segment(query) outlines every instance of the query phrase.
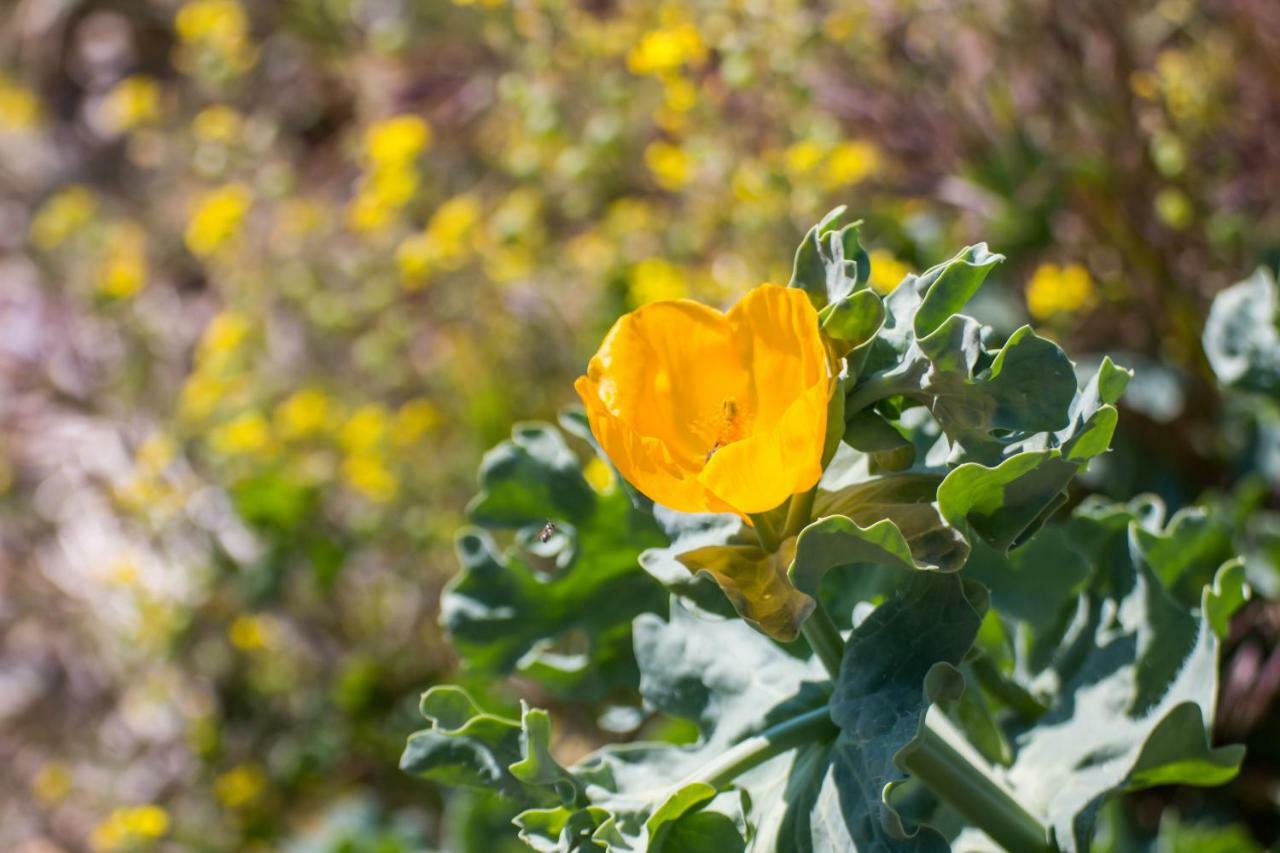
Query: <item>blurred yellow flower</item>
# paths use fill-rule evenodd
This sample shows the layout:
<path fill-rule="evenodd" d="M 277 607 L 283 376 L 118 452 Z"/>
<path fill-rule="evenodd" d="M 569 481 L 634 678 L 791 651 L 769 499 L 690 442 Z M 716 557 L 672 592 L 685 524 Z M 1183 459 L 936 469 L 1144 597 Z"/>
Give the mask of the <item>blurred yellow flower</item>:
<path fill-rule="evenodd" d="M 681 23 L 654 30 L 644 35 L 627 56 L 628 69 L 635 74 L 660 74 L 672 71 L 684 65 L 701 65 L 706 56 L 706 46 L 698 29 L 691 23 Z"/>
<path fill-rule="evenodd" d="M 267 779 L 261 768 L 254 764 L 240 764 L 217 777 L 214 784 L 215 793 L 224 807 L 231 809 L 241 808 L 256 800 L 265 788 Z"/>
<path fill-rule="evenodd" d="M 684 187 L 689 180 L 692 167 L 692 158 L 683 148 L 662 140 L 655 140 L 646 147 L 644 154 L 646 164 L 657 182 L 663 188 L 672 191 L 677 191 Z"/>
<path fill-rule="evenodd" d="M 303 439 L 319 433 L 325 429 L 336 414 L 333 404 L 323 392 L 316 389 L 303 389 L 292 394 L 275 408 L 274 419 L 279 434 L 287 440 Z"/>
<path fill-rule="evenodd" d="M 206 363 L 219 364 L 238 349 L 248 336 L 251 326 L 249 318 L 240 312 L 232 310 L 224 310 L 212 318 L 201 337 L 197 352 L 197 362 L 202 365 Z"/>
<path fill-rule="evenodd" d="M 398 410 L 392 430 L 392 440 L 395 445 L 401 448 L 411 446 L 440 423 L 440 414 L 435 405 L 427 399 L 419 398 L 404 403 Z"/>
<path fill-rule="evenodd" d="M 97 206 L 96 199 L 90 190 L 83 186 L 74 185 L 64 189 L 49 197 L 40 207 L 32 222 L 30 231 L 32 242 L 39 248 L 46 251 L 53 249 L 60 245 L 91 220 Z"/>
<path fill-rule="evenodd" d="M 784 153 L 783 158 L 786 170 L 793 178 L 803 178 L 815 169 L 821 161 L 823 156 L 823 148 L 814 141 L 803 140 L 789 146 Z"/>
<path fill-rule="evenodd" d="M 145 231 L 137 222 L 125 222 L 114 226 L 108 230 L 106 252 L 97 286 L 100 293 L 115 299 L 127 299 L 137 294 L 145 285 L 148 272 Z"/>
<path fill-rule="evenodd" d="M 883 249 L 874 249 L 868 253 L 870 264 L 870 274 L 867 282 L 873 290 L 882 295 L 887 295 L 893 291 L 911 271 L 909 266 L 895 257 L 891 252 Z"/>
<path fill-rule="evenodd" d="M 71 792 L 73 785 L 73 777 L 66 765 L 56 761 L 51 761 L 42 765 L 32 781 L 32 788 L 38 800 L 47 805 L 52 805 L 62 800 Z"/>
<path fill-rule="evenodd" d="M 102 104 L 104 123 L 114 131 L 128 131 L 159 118 L 160 108 L 160 86 L 154 79 L 144 75 L 131 75 L 118 82 L 107 95 Z"/>
<path fill-rule="evenodd" d="M 396 262 L 402 284 L 409 290 L 419 289 L 426 284 L 431 267 L 433 255 L 433 242 L 426 233 L 413 234 L 401 242 L 396 251 Z"/>
<path fill-rule="evenodd" d="M 235 618 L 227 628 L 227 636 L 232 646 L 243 652 L 251 652 L 266 649 L 271 645 L 276 631 L 275 624 L 267 617 L 254 614 L 241 614 Z"/>
<path fill-rule="evenodd" d="M 175 59 L 175 64 L 182 70 L 190 71 L 199 65 L 198 55 L 193 57 L 189 51 L 205 51 L 228 70 L 239 73 L 247 71 L 256 60 L 256 52 L 249 40 L 249 22 L 244 9 L 237 0 L 190 0 L 179 9 L 174 20 L 176 32 L 184 48 Z"/>
<path fill-rule="evenodd" d="M 815 309 L 800 289 L 763 285 L 751 291 L 726 314 L 691 301 L 655 302 L 625 315 L 616 322 L 575 387 L 587 410 L 592 432 L 621 475 L 652 500 L 679 511 L 757 513 L 774 509 L 792 495 L 809 490 L 821 477 L 828 401 L 834 383 Z"/>
<path fill-rule="evenodd" d="M 239 183 L 231 183 L 220 187 L 204 195 L 196 204 L 185 232 L 185 243 L 189 250 L 199 257 L 208 257 L 236 237 L 252 204 L 253 198 L 249 188 Z"/>
<path fill-rule="evenodd" d="M 40 122 L 42 115 L 41 104 L 36 94 L 24 86 L 0 74 L 0 130 L 18 132 L 33 130 Z"/>
<path fill-rule="evenodd" d="M 177 452 L 177 447 L 172 437 L 164 433 L 157 432 L 150 435 L 139 447 L 135 455 L 135 464 L 146 473 L 153 474 L 163 471 L 175 459 Z"/>
<path fill-rule="evenodd" d="M 356 409 L 342 427 L 338 437 L 339 443 L 350 454 L 368 453 L 380 447 L 385 441 L 390 429 L 390 417 L 385 407 L 379 403 L 367 403 Z"/>
<path fill-rule="evenodd" d="M 425 233 L 430 244 L 432 262 L 447 270 L 457 268 L 466 258 L 471 248 L 469 238 L 482 212 L 479 201 L 472 195 L 464 194 L 449 199 L 439 206 L 428 222 Z"/>
<path fill-rule="evenodd" d="M 375 169 L 403 167 L 429 148 L 432 137 L 430 125 L 418 115 L 405 114 L 378 121 L 367 129 L 365 139 L 365 155 Z"/>
<path fill-rule="evenodd" d="M 829 153 L 823 177 L 828 187 L 832 189 L 859 183 L 877 171 L 881 165 L 880 151 L 873 143 L 859 140 L 851 140 L 840 143 Z"/>
<path fill-rule="evenodd" d="M 697 87 L 683 77 L 673 76 L 664 80 L 664 103 L 667 108 L 678 113 L 683 113 L 692 110 L 697 103 L 698 93 Z"/>
<path fill-rule="evenodd" d="M 1166 187 L 1158 191 L 1153 202 L 1157 216 L 1162 223 L 1174 230 L 1182 230 L 1188 227 L 1194 221 L 1194 210 L 1190 199 L 1185 193 L 1174 187 Z"/>
<path fill-rule="evenodd" d="M 216 427 L 209 433 L 208 440 L 209 446 L 216 452 L 226 456 L 240 456 L 261 454 L 272 445 L 272 437 L 269 423 L 260 412 L 253 411 L 240 414 L 229 421 Z"/>
<path fill-rule="evenodd" d="M 1044 263 L 1037 268 L 1026 288 L 1025 295 L 1028 311 L 1036 320 L 1046 320 L 1058 315 L 1070 313 L 1091 307 L 1097 299 L 1093 281 L 1087 270 L 1077 263 L 1061 267 L 1055 264 Z"/>
<path fill-rule="evenodd" d="M 241 134 L 243 123 L 242 115 L 234 109 L 225 105 L 213 105 L 200 111 L 193 120 L 192 128 L 195 135 L 201 141 L 226 145 L 235 141 Z"/>
<path fill-rule="evenodd" d="M 638 263 L 633 267 L 629 280 L 629 294 L 631 304 L 636 307 L 658 301 L 684 298 L 689 295 L 684 273 L 681 269 L 661 258 L 649 258 Z"/>
<path fill-rule="evenodd" d="M 169 830 L 170 822 L 168 812 L 160 806 L 148 804 L 130 807 L 124 807 L 113 810 L 107 818 L 93 829 L 89 840 L 92 848 L 101 851 L 113 851 L 164 836 Z"/>
<path fill-rule="evenodd" d="M 345 481 L 354 490 L 375 503 L 385 503 L 394 499 L 398 492 L 398 482 L 395 476 L 386 466 L 381 458 L 371 454 L 359 453 L 348 456 L 343 462 L 342 471 Z"/>
<path fill-rule="evenodd" d="M 616 484 L 616 478 L 611 467 L 597 456 L 593 456 L 584 468 L 583 473 L 586 480 L 597 493 L 605 494 L 612 492 Z"/>

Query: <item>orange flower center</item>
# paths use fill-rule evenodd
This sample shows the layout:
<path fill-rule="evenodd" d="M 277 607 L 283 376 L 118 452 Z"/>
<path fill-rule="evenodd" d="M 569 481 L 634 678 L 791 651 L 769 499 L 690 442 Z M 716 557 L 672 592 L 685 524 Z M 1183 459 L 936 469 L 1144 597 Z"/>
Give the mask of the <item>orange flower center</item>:
<path fill-rule="evenodd" d="M 711 460 L 717 450 L 727 445 L 745 438 L 748 432 L 745 424 L 747 416 L 734 398 L 730 397 L 723 401 L 719 412 L 713 418 L 713 424 L 706 432 L 714 437 L 714 442 L 706 454 L 704 465 Z"/>

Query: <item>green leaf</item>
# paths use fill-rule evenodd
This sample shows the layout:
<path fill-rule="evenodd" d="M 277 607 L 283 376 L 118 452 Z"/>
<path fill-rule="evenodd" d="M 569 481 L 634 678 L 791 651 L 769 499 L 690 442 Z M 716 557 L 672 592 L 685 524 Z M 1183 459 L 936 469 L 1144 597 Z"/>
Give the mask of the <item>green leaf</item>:
<path fill-rule="evenodd" d="M 409 736 L 399 767 L 407 773 L 448 785 L 486 790 L 498 790 L 510 796 L 522 798 L 537 797 L 539 792 L 524 785 L 507 768 L 521 760 L 522 725 L 516 721 L 483 712 L 463 689 L 450 686 L 438 686 L 427 691 L 422 698 L 420 708 L 422 714 L 431 724 L 429 728 Z"/>
<path fill-rule="evenodd" d="M 858 291 L 829 304 L 820 315 L 822 331 L 836 344 L 837 355 L 843 356 L 852 350 L 872 340 L 883 324 L 886 313 L 881 297 L 870 289 Z"/>
<path fill-rule="evenodd" d="M 471 507 L 481 521 L 500 527 L 523 525 L 511 546 L 501 549 L 490 533 L 475 526 L 460 531 L 455 544 L 462 571 L 448 583 L 441 597 L 441 620 L 466 666 L 498 674 L 517 670 L 560 695 L 596 698 L 618 685 L 633 684 L 636 677 L 629 632 L 630 621 L 636 614 L 661 608 L 667 595 L 636 563 L 641 551 L 664 541 L 651 515 L 636 510 L 623 490 L 598 495 L 587 486 L 576 458 L 553 427 L 525 424 L 515 429 L 512 440 L 490 452 L 482 466 L 483 491 Z M 555 519 L 556 528 L 544 543 L 541 530 L 548 518 Z"/>
<path fill-rule="evenodd" d="M 839 227 L 846 209 L 843 205 L 831 211 L 807 233 L 796 252 L 790 286 L 804 289 L 816 308 L 821 310 L 831 303 L 838 302 L 864 287 L 870 272 L 869 259 L 859 240 L 859 222 Z"/>
<path fill-rule="evenodd" d="M 875 610 L 849 637 L 831 705 L 832 718 L 842 730 L 832 751 L 841 814 L 856 849 L 948 850 L 945 838 L 927 826 L 912 834 L 905 833 L 900 820 L 884 799 L 885 787 L 906 777 L 899 768 L 900 756 L 920 736 L 929 705 L 940 693 L 947 674 L 960 677 L 953 667 L 959 664 L 974 641 L 981 620 L 965 596 L 961 581 L 953 575 L 914 574 L 899 594 Z"/>
<path fill-rule="evenodd" d="M 1205 352 L 1219 381 L 1224 387 L 1272 395 L 1280 394 L 1280 330 L 1277 326 L 1277 316 L 1280 311 L 1280 300 L 1275 279 L 1270 270 L 1260 267 L 1250 278 L 1224 290 L 1215 297 L 1207 318 L 1203 339 Z"/>
<path fill-rule="evenodd" d="M 1170 596 L 1153 572 L 1150 556 L 1162 554 L 1181 535 L 1177 529 L 1165 529 L 1159 502 L 1148 498 L 1126 506 L 1085 504 L 1070 522 L 1062 546 L 1075 549 L 1089 564 L 1089 582 L 1058 620 L 1039 614 L 1024 624 L 1033 637 L 1034 655 L 1020 663 L 1028 683 L 1050 708 L 1046 714 L 1014 733 L 1015 757 L 1007 779 L 1023 800 L 1053 825 L 1059 846 L 1068 851 L 1087 848 L 1098 809 L 1108 796 L 1157 784 L 1217 785 L 1234 775 L 1242 756 L 1240 747 L 1210 748 L 1206 730 L 1215 705 L 1218 640 L 1209 619 L 1222 623 L 1231 606 L 1240 600 L 1239 577 L 1231 567 L 1219 574 L 1219 590 L 1205 593 L 1205 612 L 1193 612 Z M 1003 579 L 990 565 L 985 579 L 997 591 Z M 1055 598 L 1066 598 L 1071 585 L 1060 582 Z M 1009 604 L 998 591 L 992 597 L 998 609 Z M 1055 562 L 1045 560 L 1040 571 L 1053 571 Z M 1030 559 L 1016 572 L 1036 569 Z M 1006 618 L 1015 618 L 1016 604 Z"/>
<path fill-rule="evenodd" d="M 914 316 L 912 327 L 916 338 L 924 338 L 932 334 L 953 315 L 957 314 L 978 290 L 993 267 L 1004 260 L 1004 256 L 989 252 L 984 242 L 964 249 L 951 259 L 928 270 L 920 276 L 916 286 L 923 296 Z"/>
<path fill-rule="evenodd" d="M 561 520 L 578 523 L 590 515 L 595 505 L 595 493 L 582 475 L 578 459 L 553 426 L 537 423 L 521 423 L 513 427 L 511 440 L 498 445 L 486 453 L 481 463 L 479 477 L 481 490 L 468 506 L 468 514 L 475 523 L 488 527 L 519 527 L 542 524 L 549 520 Z"/>

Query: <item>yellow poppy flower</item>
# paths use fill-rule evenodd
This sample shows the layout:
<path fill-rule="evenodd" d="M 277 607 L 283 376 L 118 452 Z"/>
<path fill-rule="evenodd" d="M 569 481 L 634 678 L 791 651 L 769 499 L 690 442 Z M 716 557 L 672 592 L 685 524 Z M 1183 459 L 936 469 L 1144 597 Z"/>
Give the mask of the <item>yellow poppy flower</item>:
<path fill-rule="evenodd" d="M 654 302 L 625 315 L 616 322 L 575 387 L 585 405 L 592 431 L 621 474 L 654 502 L 685 512 L 734 512 L 744 516 L 775 509 L 792 495 L 811 489 L 821 477 L 828 401 L 834 380 L 814 308 L 802 290 L 765 285 L 751 291 L 726 314 L 688 300 Z"/>

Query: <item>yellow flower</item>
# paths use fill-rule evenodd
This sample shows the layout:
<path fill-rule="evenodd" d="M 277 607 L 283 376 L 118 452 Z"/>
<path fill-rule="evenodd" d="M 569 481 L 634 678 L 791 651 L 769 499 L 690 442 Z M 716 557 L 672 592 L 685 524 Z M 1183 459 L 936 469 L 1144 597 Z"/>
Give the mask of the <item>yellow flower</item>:
<path fill-rule="evenodd" d="M 801 290 L 765 285 L 752 290 L 726 314 L 690 301 L 656 302 L 619 318 L 575 386 L 586 407 L 592 431 L 623 477 L 655 502 L 685 512 L 735 512 L 742 515 L 765 512 L 815 485 L 821 476 L 828 401 L 833 381 L 815 309 Z"/>
<path fill-rule="evenodd" d="M 820 162 L 824 153 L 822 148 L 815 142 L 810 140 L 803 140 L 788 147 L 784 153 L 784 161 L 787 172 L 796 178 L 803 177 L 813 170 Z"/>
<path fill-rule="evenodd" d="M 241 764 L 218 776 L 214 784 L 215 793 L 222 804 L 231 809 L 240 808 L 250 803 L 258 797 L 266 786 L 266 776 L 258 766 L 253 764 Z"/>
<path fill-rule="evenodd" d="M 385 407 L 377 403 L 369 403 L 360 407 L 351 415 L 343 426 L 338 437 L 340 445 L 348 452 L 353 454 L 368 453 L 376 449 L 382 444 L 390 429 L 390 419 Z"/>
<path fill-rule="evenodd" d="M 106 256 L 97 286 L 99 291 L 106 296 L 116 299 L 127 299 L 137 294 L 145 284 L 148 271 L 145 232 L 141 226 L 133 222 L 126 222 L 110 229 L 107 239 L 108 243 Z"/>
<path fill-rule="evenodd" d="M 201 52 L 219 62 L 228 70 L 235 72 L 246 72 L 256 60 L 256 52 L 249 40 L 249 23 L 244 8 L 235 0 L 191 0 L 180 8 L 175 18 L 175 28 L 182 45 L 175 58 L 175 64 L 182 70 L 189 72 L 204 64 L 199 61 Z"/>
<path fill-rule="evenodd" d="M 226 456 L 252 455 L 261 453 L 270 447 L 272 439 L 269 423 L 260 412 L 245 412 L 216 428 L 209 434 L 209 445 L 216 452 Z"/>
<path fill-rule="evenodd" d="M 108 94 L 103 103 L 103 116 L 108 126 L 113 130 L 126 131 L 155 120 L 160 114 L 160 91 L 158 83 L 153 79 L 144 75 L 132 75 L 120 81 Z"/>
<path fill-rule="evenodd" d="M 33 92 L 25 87 L 0 75 L 0 130 L 25 131 L 31 130 L 40 122 L 42 111 L 39 100 Z"/>
<path fill-rule="evenodd" d="M 266 617 L 249 614 L 244 614 L 236 617 L 228 627 L 227 632 L 228 639 L 236 649 L 246 652 L 258 651 L 269 647 L 273 639 L 275 631 L 275 624 Z"/>
<path fill-rule="evenodd" d="M 197 363 L 202 366 L 221 364 L 238 349 L 248 336 L 251 329 L 250 321 L 244 314 L 231 310 L 225 310 L 214 316 L 203 333 L 197 352 Z"/>
<path fill-rule="evenodd" d="M 112 811 L 109 816 L 92 831 L 89 844 L 96 850 L 109 851 L 115 850 L 144 841 L 160 838 L 168 832 L 170 821 L 167 811 L 160 806 L 148 805 L 118 808 Z"/>
<path fill-rule="evenodd" d="M 871 288 L 881 295 L 886 295 L 893 291 L 911 271 L 908 265 L 899 260 L 889 251 L 882 249 L 875 249 L 869 252 L 870 268 L 870 274 L 868 282 Z"/>
<path fill-rule="evenodd" d="M 71 791 L 74 781 L 70 772 L 63 763 L 52 761 L 41 766 L 32 783 L 32 787 L 37 799 L 46 804 L 57 803 L 66 797 Z"/>
<path fill-rule="evenodd" d="M 201 258 L 211 255 L 238 235 L 243 221 L 253 201 L 251 191 L 241 183 L 231 183 L 218 188 L 203 196 L 197 204 L 185 231 L 185 243 L 191 252 Z"/>
<path fill-rule="evenodd" d="M 213 105 L 199 112 L 193 121 L 193 131 L 197 138 L 205 142 L 228 144 L 234 142 L 240 135 L 243 122 L 241 115 L 233 108 L 223 105 Z"/>
<path fill-rule="evenodd" d="M 1039 265 L 1027 287 L 1025 293 L 1028 310 L 1036 320 L 1046 320 L 1057 315 L 1075 312 L 1092 306 L 1095 301 L 1095 288 L 1091 277 L 1085 268 L 1075 263 L 1064 267 L 1047 263 Z"/>
<path fill-rule="evenodd" d="M 611 493 L 617 483 L 612 468 L 597 456 L 593 456 L 584 468 L 583 473 L 585 479 L 597 493 L 604 494 Z"/>
<path fill-rule="evenodd" d="M 645 162 L 658 184 L 665 189 L 675 191 L 681 189 L 689 180 L 692 167 L 692 157 L 680 147 L 662 140 L 656 140 L 648 145 L 644 152 Z"/>
<path fill-rule="evenodd" d="M 880 167 L 881 159 L 879 150 L 873 143 L 859 140 L 842 142 L 829 154 L 823 176 L 829 188 L 836 188 L 859 183 L 875 172 Z"/>
<path fill-rule="evenodd" d="M 236 0 L 191 0 L 180 8 L 175 18 L 175 28 L 180 39 L 185 42 L 212 45 L 236 45 L 247 37 L 248 21 L 243 8 Z"/>
<path fill-rule="evenodd" d="M 376 123 L 367 130 L 365 140 L 365 155 L 375 168 L 400 167 L 409 163 L 429 147 L 432 137 L 430 125 L 417 115 L 399 115 Z"/>
<path fill-rule="evenodd" d="M 632 304 L 638 306 L 659 301 L 683 298 L 689 295 L 684 276 L 679 268 L 661 258 L 649 258 L 635 265 L 630 276 L 629 288 Z"/>
<path fill-rule="evenodd" d="M 407 447 L 415 443 L 424 435 L 438 425 L 440 418 L 437 408 L 428 400 L 419 398 L 405 403 L 396 414 L 392 437 L 394 443 L 400 447 Z"/>
<path fill-rule="evenodd" d="M 96 210 L 96 200 L 91 191 L 82 186 L 74 185 L 61 190 L 45 201 L 32 221 L 31 229 L 31 239 L 38 248 L 46 251 L 56 248 L 89 222 Z"/>
<path fill-rule="evenodd" d="M 398 483 L 395 476 L 386 466 L 382 459 L 372 454 L 359 453 L 348 456 L 344 461 L 342 470 L 344 478 L 350 487 L 371 501 L 378 503 L 385 503 L 394 499 L 398 491 Z"/>
<path fill-rule="evenodd" d="M 332 407 L 328 398 L 323 392 L 315 389 L 305 389 L 296 392 L 278 405 L 275 411 L 274 418 L 278 430 L 283 437 L 291 440 L 302 439 L 322 431 L 328 424 L 333 414 Z"/>
<path fill-rule="evenodd" d="M 706 57 L 706 46 L 698 29 L 692 23 L 683 23 L 654 30 L 646 34 L 627 56 L 627 66 L 633 74 L 649 74 L 656 75 L 672 71 L 685 64 L 700 65 Z"/>
<path fill-rule="evenodd" d="M 425 232 L 431 244 L 433 260 L 442 267 L 452 269 L 460 265 L 465 258 L 470 247 L 468 239 L 482 213 L 479 201 L 469 193 L 451 198 L 443 203 L 431 217 Z"/>
<path fill-rule="evenodd" d="M 433 254 L 433 244 L 427 234 L 422 233 L 412 235 L 401 242 L 396 251 L 396 262 L 403 286 L 409 290 L 417 290 L 425 285 L 430 271 Z"/>

